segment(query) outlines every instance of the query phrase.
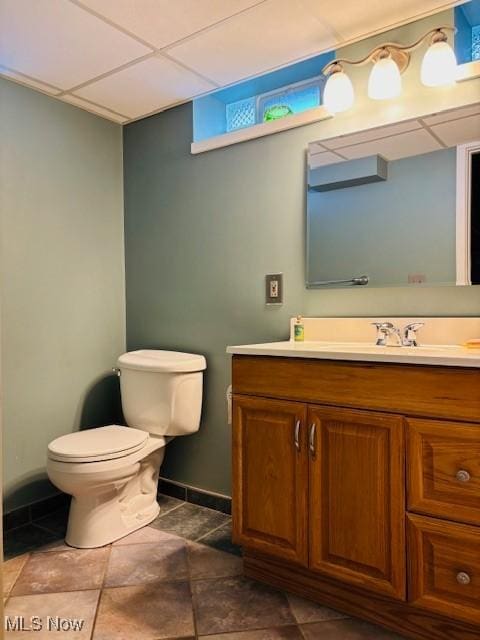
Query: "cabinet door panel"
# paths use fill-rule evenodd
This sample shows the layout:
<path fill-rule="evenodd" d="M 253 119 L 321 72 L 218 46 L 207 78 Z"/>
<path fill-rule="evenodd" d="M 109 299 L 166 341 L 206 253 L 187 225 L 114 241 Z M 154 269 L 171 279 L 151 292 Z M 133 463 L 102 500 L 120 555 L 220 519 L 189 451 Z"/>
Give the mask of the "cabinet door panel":
<path fill-rule="evenodd" d="M 316 426 L 315 453 L 310 462 L 310 567 L 333 578 L 404 600 L 406 591 L 404 468 L 404 426 L 402 417 L 372 412 L 325 408 L 310 406 L 308 414 L 308 423 Z"/>
<path fill-rule="evenodd" d="M 275 556 L 306 565 L 308 552 L 307 537 L 307 524 L 308 464 L 305 431 L 306 406 L 298 403 L 235 396 L 233 410 L 233 526 L 234 540 L 240 544 Z M 295 442 L 296 431 L 298 435 L 298 447 Z"/>

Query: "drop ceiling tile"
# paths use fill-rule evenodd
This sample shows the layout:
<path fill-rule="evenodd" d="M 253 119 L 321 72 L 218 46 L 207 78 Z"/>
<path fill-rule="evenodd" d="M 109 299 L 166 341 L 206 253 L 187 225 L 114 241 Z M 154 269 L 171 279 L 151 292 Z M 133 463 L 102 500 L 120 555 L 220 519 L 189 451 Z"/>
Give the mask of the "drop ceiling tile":
<path fill-rule="evenodd" d="M 360 37 L 365 37 L 369 34 L 386 30 L 402 23 L 409 22 L 416 18 L 446 9 L 448 4 L 445 0 L 403 0 L 399 2 L 391 2 L 383 0 L 332 0 L 304 0 L 307 5 L 313 6 L 325 21 L 341 36 L 342 40 L 349 40 Z"/>
<path fill-rule="evenodd" d="M 440 124 L 432 127 L 432 131 L 448 146 L 452 146 L 480 140 L 480 115 L 474 115 L 469 117 L 453 121 Z"/>
<path fill-rule="evenodd" d="M 444 112 L 423 118 L 423 120 L 427 125 L 432 126 L 446 122 L 466 117 L 473 115 L 480 114 L 480 104 L 477 104 L 466 107 L 462 107 L 454 109 L 449 110 Z"/>
<path fill-rule="evenodd" d="M 72 3 L 65 0 L 0 0 L 0 63 L 19 72 L 36 78 L 41 81 L 66 89 L 75 86 L 150 52 L 151 50 Z"/>
<path fill-rule="evenodd" d="M 111 111 L 90 103 L 74 95 L 66 95 L 62 96 L 62 100 L 92 113 L 120 124 L 127 122 L 128 118 L 111 112 Z"/>
<path fill-rule="evenodd" d="M 322 140 L 321 144 L 325 147 L 332 150 L 379 139 L 411 131 L 416 130 L 421 128 L 421 124 L 415 120 L 397 123 L 392 125 L 388 125 L 356 133 L 340 136 L 327 140 Z"/>
<path fill-rule="evenodd" d="M 58 89 L 40 82 L 11 70 L 5 68 L 0 65 L 0 76 L 10 79 L 19 83 L 38 90 L 51 95 L 58 95 L 61 91 Z"/>
<path fill-rule="evenodd" d="M 374 141 L 347 147 L 342 147 L 341 154 L 350 159 L 358 158 L 376 154 L 380 154 L 388 160 L 396 160 L 405 157 L 427 153 L 444 148 L 426 130 L 422 129 L 411 132 L 405 133 Z"/>
<path fill-rule="evenodd" d="M 75 91 L 75 95 L 85 98 L 110 109 L 126 115 L 130 118 L 135 118 L 167 107 L 181 101 L 189 99 L 193 96 L 212 90 L 214 86 L 174 62 L 159 56 L 155 56 L 131 66 Z"/>
<path fill-rule="evenodd" d="M 144 0 L 134 2 L 130 0 L 80 0 L 79 4 L 89 8 L 142 39 L 157 48 L 161 48 L 250 7 L 258 4 L 261 0 Z"/>
<path fill-rule="evenodd" d="M 240 14 L 169 49 L 169 55 L 213 80 L 221 85 L 225 85 L 328 49 L 335 48 L 335 39 L 331 32 L 303 0 L 268 0 Z"/>

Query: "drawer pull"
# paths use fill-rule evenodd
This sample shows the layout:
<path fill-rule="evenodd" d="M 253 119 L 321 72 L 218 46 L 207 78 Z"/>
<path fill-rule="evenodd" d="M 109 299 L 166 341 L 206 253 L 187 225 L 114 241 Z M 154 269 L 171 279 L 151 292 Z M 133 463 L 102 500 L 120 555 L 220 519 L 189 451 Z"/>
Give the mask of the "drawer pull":
<path fill-rule="evenodd" d="M 468 573 L 464 572 L 459 572 L 456 577 L 457 582 L 462 585 L 466 585 L 470 584 L 471 580 L 471 579 Z"/>
<path fill-rule="evenodd" d="M 468 471 L 460 469 L 456 474 L 456 479 L 460 482 L 467 482 L 469 481 L 471 476 L 470 475 Z"/>
<path fill-rule="evenodd" d="M 294 438 L 294 442 L 296 450 L 300 452 L 300 433 L 301 421 L 297 420 L 295 424 Z"/>

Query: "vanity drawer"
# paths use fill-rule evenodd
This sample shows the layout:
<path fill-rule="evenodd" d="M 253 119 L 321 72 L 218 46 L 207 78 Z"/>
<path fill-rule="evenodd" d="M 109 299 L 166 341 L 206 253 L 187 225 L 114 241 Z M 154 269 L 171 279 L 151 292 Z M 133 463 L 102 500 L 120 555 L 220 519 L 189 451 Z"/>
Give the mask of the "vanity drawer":
<path fill-rule="evenodd" d="M 419 516 L 409 515 L 407 521 L 407 536 L 409 551 L 409 601 L 416 606 L 451 617 L 453 616 L 476 624 L 480 624 L 480 528 L 442 521 Z"/>
<path fill-rule="evenodd" d="M 459 423 L 443 421 L 408 419 L 407 448 L 408 510 L 446 518 L 452 520 L 480 525 L 480 424 Z"/>

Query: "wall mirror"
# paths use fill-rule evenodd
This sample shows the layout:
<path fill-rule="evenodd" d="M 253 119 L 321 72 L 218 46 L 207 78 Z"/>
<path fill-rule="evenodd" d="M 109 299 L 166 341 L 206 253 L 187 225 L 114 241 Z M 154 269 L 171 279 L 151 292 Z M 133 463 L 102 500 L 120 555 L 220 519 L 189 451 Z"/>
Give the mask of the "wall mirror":
<path fill-rule="evenodd" d="M 307 191 L 306 283 L 308 288 L 367 286 L 427 286 L 480 284 L 480 103 L 410 120 L 310 143 L 308 148 Z"/>

